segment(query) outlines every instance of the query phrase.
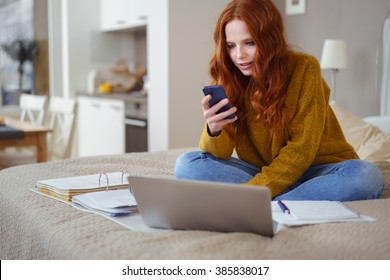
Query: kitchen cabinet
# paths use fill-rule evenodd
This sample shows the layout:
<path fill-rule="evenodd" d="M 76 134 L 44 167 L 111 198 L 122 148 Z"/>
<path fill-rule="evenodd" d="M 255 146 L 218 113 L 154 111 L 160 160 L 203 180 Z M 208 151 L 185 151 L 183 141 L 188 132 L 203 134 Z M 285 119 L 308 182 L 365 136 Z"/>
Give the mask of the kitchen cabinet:
<path fill-rule="evenodd" d="M 100 0 L 101 31 L 111 31 L 120 30 L 139 27 L 146 26 L 147 22 L 147 18 L 148 2 L 147 0 Z"/>
<path fill-rule="evenodd" d="M 78 96 L 78 155 L 81 157 L 86 156 L 101 155 L 120 154 L 125 152 L 125 126 L 124 122 L 125 112 L 125 102 L 122 100 L 84 96 Z"/>

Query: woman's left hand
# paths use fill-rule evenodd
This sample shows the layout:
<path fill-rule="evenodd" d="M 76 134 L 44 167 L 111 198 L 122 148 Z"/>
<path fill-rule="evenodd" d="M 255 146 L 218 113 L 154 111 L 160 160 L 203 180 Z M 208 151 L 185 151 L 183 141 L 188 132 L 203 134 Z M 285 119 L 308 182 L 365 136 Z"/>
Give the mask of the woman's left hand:
<path fill-rule="evenodd" d="M 211 95 L 206 95 L 201 101 L 203 113 L 205 119 L 208 125 L 209 131 L 212 136 L 218 136 L 224 126 L 237 120 L 237 116 L 231 119 L 225 118 L 237 111 L 237 107 L 233 107 L 226 111 L 217 114 L 218 111 L 227 104 L 230 102 L 227 98 L 223 99 L 212 107 L 210 107 L 209 102 L 211 99 Z"/>

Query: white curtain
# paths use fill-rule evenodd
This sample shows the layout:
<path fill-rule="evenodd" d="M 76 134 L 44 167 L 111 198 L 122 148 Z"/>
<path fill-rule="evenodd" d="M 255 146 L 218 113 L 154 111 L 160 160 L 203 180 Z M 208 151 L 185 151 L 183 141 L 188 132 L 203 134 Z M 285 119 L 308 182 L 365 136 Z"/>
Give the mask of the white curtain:
<path fill-rule="evenodd" d="M 390 18 L 387 18 L 383 24 L 382 45 L 383 54 L 382 69 L 381 90 L 381 106 L 380 115 L 385 116 L 390 116 Z"/>

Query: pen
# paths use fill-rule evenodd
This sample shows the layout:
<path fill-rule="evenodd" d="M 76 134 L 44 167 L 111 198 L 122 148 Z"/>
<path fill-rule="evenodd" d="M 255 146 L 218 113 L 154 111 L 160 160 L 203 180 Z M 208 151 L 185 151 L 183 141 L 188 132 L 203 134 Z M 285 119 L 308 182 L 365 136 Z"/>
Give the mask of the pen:
<path fill-rule="evenodd" d="M 280 200 L 279 199 L 278 204 L 284 213 L 289 214 L 290 214 L 290 211 L 286 205 Z"/>
<path fill-rule="evenodd" d="M 119 212 L 117 213 L 110 213 L 111 216 L 114 217 L 122 216 L 130 214 L 132 212 Z"/>

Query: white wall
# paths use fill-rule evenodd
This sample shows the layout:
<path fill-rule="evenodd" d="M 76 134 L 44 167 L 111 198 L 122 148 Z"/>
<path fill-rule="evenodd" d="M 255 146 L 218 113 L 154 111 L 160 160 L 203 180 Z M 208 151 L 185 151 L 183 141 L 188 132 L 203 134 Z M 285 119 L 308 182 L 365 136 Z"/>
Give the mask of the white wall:
<path fill-rule="evenodd" d="M 63 95 L 62 90 L 62 35 L 61 28 L 62 10 L 60 1 L 52 0 L 48 0 L 48 33 L 49 55 L 49 83 L 50 87 L 49 91 L 50 95 L 61 96 Z"/>
<path fill-rule="evenodd" d="M 149 0 L 154 9 L 150 9 L 148 17 L 147 38 L 147 56 L 148 54 L 147 64 L 149 84 L 148 101 L 148 151 L 167 150 L 169 145 L 168 140 L 169 125 L 168 121 L 169 109 L 168 102 L 169 98 L 168 75 L 168 35 L 168 0 Z"/>
<path fill-rule="evenodd" d="M 88 71 L 92 68 L 93 62 L 91 58 L 93 46 L 92 41 L 94 33 L 99 29 L 100 20 L 98 15 L 100 10 L 99 8 L 98 1 L 94 0 L 84 0 L 80 1 L 74 0 L 67 0 L 68 4 L 67 16 L 68 20 L 68 50 L 69 54 L 68 58 L 69 64 L 69 94 L 74 97 L 76 91 L 86 88 L 86 83 Z"/>
<path fill-rule="evenodd" d="M 169 56 L 170 60 L 169 77 L 169 86 L 170 92 L 169 105 L 170 109 L 169 122 L 170 123 L 169 132 L 170 137 L 169 144 L 169 148 L 194 147 L 198 146 L 200 135 L 204 125 L 204 120 L 200 102 L 203 97 L 202 88 L 210 82 L 208 71 L 209 62 L 214 49 L 214 44 L 213 35 L 215 24 L 219 15 L 229 1 L 225 0 L 214 1 L 212 6 L 209 0 L 186 1 L 180 0 L 171 0 L 169 9 L 170 15 L 169 20 Z"/>
<path fill-rule="evenodd" d="M 324 39 L 346 39 L 348 50 L 348 69 L 340 70 L 337 75 L 336 92 L 337 102 L 353 113 L 361 117 L 379 114 L 380 102 L 380 96 L 376 88 L 376 54 L 380 29 L 386 14 L 390 7 L 390 0 L 325 0 L 306 0 L 306 13 L 302 15 L 286 16 L 285 11 L 285 0 L 273 0 L 284 16 L 287 36 L 292 44 L 320 59 Z M 323 75 L 330 86 L 331 83 L 331 72 L 323 69 Z"/>
<path fill-rule="evenodd" d="M 217 17 L 229 1 L 225 0 L 212 1 L 206 0 L 151 0 L 153 8 L 149 17 L 148 28 L 148 67 L 150 83 L 149 101 L 149 150 L 152 151 L 186 147 L 196 147 L 204 124 L 200 103 L 202 96 L 202 87 L 209 83 L 208 66 L 213 49 L 213 32 Z"/>
<path fill-rule="evenodd" d="M 49 58 L 50 80 L 50 95 L 69 97 L 75 97 L 75 91 L 85 87 L 86 77 L 91 64 L 90 58 L 91 48 L 90 40 L 91 30 L 95 29 L 99 26 L 98 7 L 98 2 L 93 0 L 82 0 L 84 1 L 71 0 L 63 1 L 49 0 L 48 4 L 49 22 Z"/>

